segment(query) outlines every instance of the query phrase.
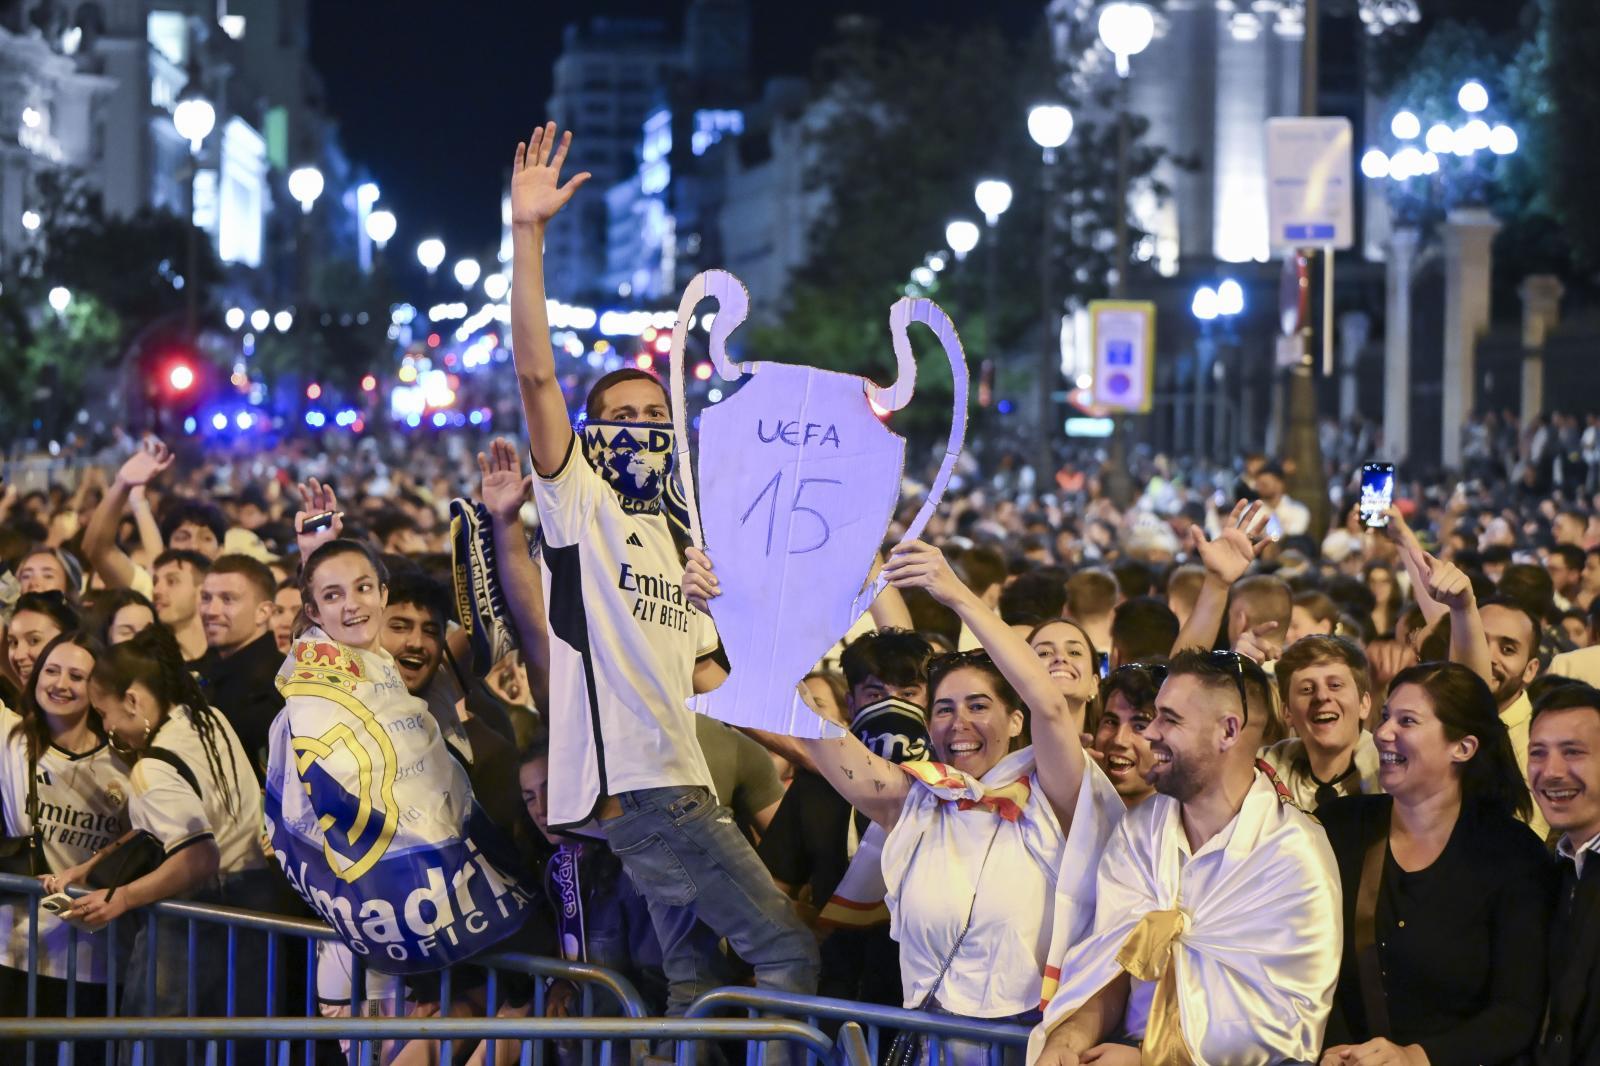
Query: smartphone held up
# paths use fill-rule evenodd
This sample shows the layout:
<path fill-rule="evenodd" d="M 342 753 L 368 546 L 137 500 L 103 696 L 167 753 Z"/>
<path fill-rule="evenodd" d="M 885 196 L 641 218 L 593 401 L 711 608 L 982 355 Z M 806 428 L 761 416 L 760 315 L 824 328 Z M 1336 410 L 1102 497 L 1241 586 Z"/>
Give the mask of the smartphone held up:
<path fill-rule="evenodd" d="M 1366 526 L 1372 528 L 1385 528 L 1389 523 L 1388 510 L 1393 505 L 1395 475 L 1394 464 L 1389 462 L 1368 462 L 1362 466 L 1359 509 L 1360 520 Z"/>

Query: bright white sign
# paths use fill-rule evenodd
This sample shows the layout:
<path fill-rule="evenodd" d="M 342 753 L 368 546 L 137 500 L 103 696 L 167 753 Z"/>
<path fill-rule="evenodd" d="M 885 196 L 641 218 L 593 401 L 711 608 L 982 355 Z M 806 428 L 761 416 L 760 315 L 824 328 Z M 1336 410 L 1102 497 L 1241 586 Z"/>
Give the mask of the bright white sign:
<path fill-rule="evenodd" d="M 1313 246 L 1331 246 L 1342 251 L 1353 245 L 1353 133 L 1349 120 L 1341 117 L 1315 118 L 1271 118 L 1266 121 L 1269 232 L 1274 251 Z"/>

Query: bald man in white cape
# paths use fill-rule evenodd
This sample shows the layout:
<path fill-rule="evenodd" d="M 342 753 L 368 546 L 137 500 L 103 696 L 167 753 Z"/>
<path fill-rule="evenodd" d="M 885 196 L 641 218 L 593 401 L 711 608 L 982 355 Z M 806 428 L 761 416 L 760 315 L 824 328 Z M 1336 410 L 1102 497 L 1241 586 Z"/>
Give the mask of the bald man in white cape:
<path fill-rule="evenodd" d="M 1261 687 L 1250 703 L 1262 708 L 1266 681 L 1254 663 L 1221 652 L 1178 655 L 1157 698 L 1156 718 L 1143 733 L 1158 758 L 1153 780 L 1160 794 L 1128 813 L 1112 837 L 1099 867 L 1094 931 L 1066 953 L 1060 986 L 1029 1042 L 1029 1066 L 1184 1066 L 1206 1064 L 1233 1066 L 1317 1061 L 1338 977 L 1342 946 L 1342 913 L 1337 867 L 1324 833 L 1254 761 L 1259 729 L 1247 727 L 1242 694 L 1247 687 Z"/>

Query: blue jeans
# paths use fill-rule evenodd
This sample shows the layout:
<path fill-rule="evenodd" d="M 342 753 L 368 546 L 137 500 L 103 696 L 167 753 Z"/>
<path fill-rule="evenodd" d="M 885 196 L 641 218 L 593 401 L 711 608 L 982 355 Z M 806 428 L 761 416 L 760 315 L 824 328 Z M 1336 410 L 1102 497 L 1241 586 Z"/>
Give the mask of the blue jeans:
<path fill-rule="evenodd" d="M 663 952 L 663 967 L 669 983 L 669 1015 L 680 1015 L 697 996 L 717 986 L 720 969 L 705 951 L 705 938 L 693 935 L 697 920 L 725 939 L 754 970 L 759 987 L 814 995 L 821 963 L 815 939 L 800 921 L 726 808 L 717 804 L 707 788 L 696 786 L 676 786 L 638 790 L 617 795 L 623 813 L 599 824 L 611 848 L 646 902 Z"/>

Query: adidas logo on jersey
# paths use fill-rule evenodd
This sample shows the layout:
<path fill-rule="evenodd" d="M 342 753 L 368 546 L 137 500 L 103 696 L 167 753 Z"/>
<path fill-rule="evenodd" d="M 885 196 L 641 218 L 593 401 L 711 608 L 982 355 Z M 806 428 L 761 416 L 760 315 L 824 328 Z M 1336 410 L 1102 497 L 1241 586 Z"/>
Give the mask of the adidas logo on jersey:
<path fill-rule="evenodd" d="M 625 542 L 630 546 L 643 548 L 643 544 L 637 533 L 630 533 Z"/>

